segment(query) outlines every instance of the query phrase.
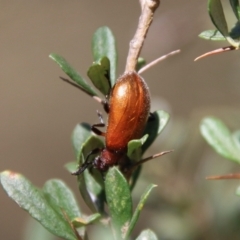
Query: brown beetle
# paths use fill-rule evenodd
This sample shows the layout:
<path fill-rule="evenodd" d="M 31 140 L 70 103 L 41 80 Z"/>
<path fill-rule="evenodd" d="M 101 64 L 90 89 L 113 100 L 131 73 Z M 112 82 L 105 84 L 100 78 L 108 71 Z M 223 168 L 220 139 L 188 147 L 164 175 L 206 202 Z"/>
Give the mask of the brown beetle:
<path fill-rule="evenodd" d="M 106 144 L 104 149 L 95 149 L 87 156 L 101 152 L 93 161 L 88 161 L 88 157 L 85 162 L 81 165 L 77 171 L 72 174 L 77 175 L 81 174 L 87 167 L 92 165 L 93 167 L 98 169 L 102 172 L 106 171 L 110 167 L 114 165 L 119 165 L 122 171 L 123 171 L 126 166 L 131 165 L 126 155 L 128 142 L 132 140 L 141 138 L 149 116 L 150 110 L 150 96 L 148 88 L 144 80 L 135 71 L 124 74 L 118 78 L 110 94 L 109 107 L 109 114 L 107 127 L 105 133 L 100 131 L 95 127 L 100 127 L 105 126 L 103 122 L 100 113 L 99 115 L 101 122 L 100 124 L 96 124 L 92 126 L 92 130 L 97 134 L 105 137 L 105 142 Z"/>

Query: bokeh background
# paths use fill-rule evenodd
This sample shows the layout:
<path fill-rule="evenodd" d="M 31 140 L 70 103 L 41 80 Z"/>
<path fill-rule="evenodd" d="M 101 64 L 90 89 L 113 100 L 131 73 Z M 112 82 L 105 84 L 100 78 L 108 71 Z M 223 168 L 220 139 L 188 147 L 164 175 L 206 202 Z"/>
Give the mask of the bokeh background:
<path fill-rule="evenodd" d="M 235 224 L 240 218 L 240 199 L 234 193 L 240 181 L 206 181 L 205 177 L 212 174 L 221 174 L 240 171 L 239 166 L 220 157 L 205 143 L 199 132 L 199 124 L 204 116 L 213 115 L 225 121 L 232 131 L 240 129 L 240 113 L 239 109 L 240 91 L 240 63 L 238 51 L 218 55 L 194 62 L 195 58 L 203 53 L 225 45 L 226 42 L 209 42 L 196 37 L 204 30 L 214 28 L 207 14 L 207 1 L 189 0 L 175 1 L 163 1 L 157 11 L 141 55 L 150 61 L 173 50 L 181 49 L 181 53 L 164 61 L 143 74 L 150 88 L 152 97 L 152 110 L 163 109 L 171 113 L 171 120 L 166 130 L 150 150 L 148 154 L 174 148 L 175 152 L 168 156 L 145 164 L 141 179 L 134 192 L 134 200 L 137 202 L 142 191 L 151 182 L 158 184 L 147 203 L 135 232 L 136 237 L 141 229 L 152 228 L 163 239 L 183 240 L 192 239 L 239 239 L 240 227 Z M 135 32 L 140 12 L 138 1 L 123 0 L 119 1 L 103 0 L 99 1 L 65 0 L 38 1 L 22 0 L 15 1 L 0 0 L 0 159 L 0 171 L 7 169 L 22 173 L 40 188 L 49 178 L 62 178 L 74 191 L 85 213 L 90 213 L 78 194 L 76 180 L 62 167 L 65 163 L 72 161 L 74 157 L 70 140 L 71 133 L 76 124 L 80 122 L 98 123 L 96 112 L 101 106 L 85 94 L 59 80 L 59 76 L 64 76 L 58 66 L 47 57 L 51 53 L 57 53 L 63 56 L 86 78 L 87 69 L 92 64 L 91 39 L 94 31 L 105 24 L 111 28 L 117 40 L 118 56 L 118 76 L 124 69 L 129 42 Z M 0 239 L 15 240 L 25 240 L 25 229 L 29 218 L 27 213 L 23 211 L 0 189 Z M 223 1 L 230 26 L 234 23 L 227 1 Z"/>

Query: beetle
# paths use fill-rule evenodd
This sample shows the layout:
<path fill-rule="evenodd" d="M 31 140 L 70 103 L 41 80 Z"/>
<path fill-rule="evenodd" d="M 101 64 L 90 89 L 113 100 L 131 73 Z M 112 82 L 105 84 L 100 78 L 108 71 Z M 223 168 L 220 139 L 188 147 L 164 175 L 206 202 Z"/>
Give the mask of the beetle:
<path fill-rule="evenodd" d="M 92 126 L 92 131 L 97 134 L 105 137 L 105 148 L 101 149 L 95 149 L 89 153 L 85 161 L 73 175 L 78 175 L 91 165 L 96 168 L 101 172 L 106 172 L 110 166 L 119 165 L 122 171 L 130 165 L 130 161 L 126 155 L 128 142 L 132 140 L 141 138 L 150 114 L 150 93 L 147 85 L 142 77 L 134 71 L 128 72 L 119 77 L 111 91 L 109 100 L 108 109 L 109 116 L 105 134 L 96 128 L 106 126 L 103 122 L 102 116 L 98 113 L 101 123 Z M 100 153 L 93 161 L 88 161 L 89 155 Z"/>

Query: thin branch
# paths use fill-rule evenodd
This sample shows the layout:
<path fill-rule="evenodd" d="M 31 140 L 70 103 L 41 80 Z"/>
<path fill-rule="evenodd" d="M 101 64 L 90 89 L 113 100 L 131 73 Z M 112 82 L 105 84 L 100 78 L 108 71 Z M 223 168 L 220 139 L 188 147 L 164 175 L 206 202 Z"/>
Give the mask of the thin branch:
<path fill-rule="evenodd" d="M 167 58 L 180 52 L 180 50 L 177 50 L 173 51 L 167 54 L 160 57 L 149 63 L 143 67 L 138 71 L 138 74 L 142 74 L 145 71 L 157 64 L 161 61 L 165 60 Z"/>
<path fill-rule="evenodd" d="M 230 173 L 232 174 L 223 175 L 211 176 L 205 178 L 208 180 L 219 180 L 234 179 L 240 179 L 240 173 Z"/>
<path fill-rule="evenodd" d="M 68 79 L 60 76 L 59 78 L 65 82 L 77 88 L 77 89 L 81 89 L 80 90 L 85 92 L 86 93 L 99 103 L 103 105 L 107 104 L 106 103 L 106 100 L 104 100 L 100 98 L 97 96 L 93 96 L 89 94 L 85 91 L 84 90 L 84 89 L 79 86 L 79 85 Z"/>
<path fill-rule="evenodd" d="M 135 71 L 138 57 L 139 57 L 145 39 L 148 31 L 153 19 L 153 15 L 155 11 L 158 7 L 160 3 L 160 0 L 140 0 L 141 7 L 142 11 L 136 32 L 133 38 L 130 42 L 130 45 L 127 60 L 125 69 L 125 73 L 132 71 Z"/>
<path fill-rule="evenodd" d="M 166 150 L 168 151 L 164 151 L 153 155 L 141 160 L 138 162 L 134 164 L 134 167 L 138 166 L 146 162 L 155 158 L 157 158 L 166 154 L 173 152 L 175 150 Z"/>
<path fill-rule="evenodd" d="M 237 50 L 234 46 L 229 46 L 221 48 L 220 48 L 206 53 L 196 58 L 194 61 L 196 61 L 202 58 L 216 54 L 221 53 L 228 51 Z"/>
<path fill-rule="evenodd" d="M 66 210 L 62 209 L 61 210 L 65 219 L 69 224 L 74 233 L 77 238 L 77 240 L 83 240 L 81 236 L 80 236 L 78 232 L 71 221 L 69 217 L 65 211 Z"/>

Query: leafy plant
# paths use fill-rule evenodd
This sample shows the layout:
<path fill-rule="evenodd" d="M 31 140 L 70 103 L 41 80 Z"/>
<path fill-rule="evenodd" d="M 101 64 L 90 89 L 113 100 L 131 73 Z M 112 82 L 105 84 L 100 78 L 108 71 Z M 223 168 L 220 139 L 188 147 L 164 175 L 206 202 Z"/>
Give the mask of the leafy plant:
<path fill-rule="evenodd" d="M 228 51 L 234 50 L 238 50 L 240 46 L 240 11 L 239 0 L 229 0 L 233 13 L 235 16 L 237 20 L 234 26 L 234 28 L 233 26 L 229 32 L 228 27 L 224 12 L 222 5 L 221 0 L 208 0 L 208 12 L 212 22 L 216 28 L 216 30 L 206 30 L 202 32 L 199 36 L 199 37 L 207 40 L 218 41 L 228 41 L 230 44 L 230 46 L 225 47 L 208 52 L 196 58 L 195 61 L 201 58 L 211 55 Z"/>
<path fill-rule="evenodd" d="M 131 177 L 128 182 L 117 167 L 113 167 L 108 170 L 104 178 L 96 169 L 86 170 L 77 178 L 80 193 L 85 202 L 91 210 L 93 214 L 87 216 L 82 212 L 72 192 L 65 183 L 57 179 L 53 179 L 46 182 L 42 189 L 36 187 L 27 179 L 21 174 L 10 171 L 5 171 L 0 174 L 1 185 L 6 192 L 19 206 L 25 210 L 36 220 L 51 233 L 64 239 L 73 240 L 88 239 L 86 227 L 92 224 L 108 227 L 106 235 L 113 239 L 129 239 L 136 224 L 143 207 L 150 193 L 155 186 L 154 184 L 150 184 L 143 193 L 139 203 L 134 211 L 133 208 L 131 192 L 139 176 L 140 168 Z M 77 87 L 90 96 L 101 103 L 106 107 L 105 103 L 108 99 L 109 94 L 116 81 L 116 71 L 117 55 L 114 36 L 109 28 L 105 26 L 98 29 L 94 34 L 92 42 L 92 50 L 94 62 L 87 72 L 88 76 L 94 87 L 93 87 L 61 56 L 57 54 L 51 54 L 50 58 L 56 62 L 71 80 L 63 78 L 62 79 Z M 92 133 L 90 124 L 82 123 L 76 126 L 72 135 L 72 142 L 74 149 L 76 161 L 66 164 L 66 168 L 71 172 L 79 165 L 84 163 L 91 149 L 102 148 L 104 145 L 103 141 Z M 169 115 L 163 111 L 157 111 L 153 113 L 154 119 L 147 124 L 144 135 L 141 139 L 132 140 L 128 144 L 128 150 L 127 154 L 129 158 L 136 161 L 140 160 L 143 154 L 161 132 L 164 128 L 168 121 Z M 157 239 L 154 233 L 149 230 L 142 232 L 137 239 Z M 139 68 L 144 65 L 144 61 L 141 59 L 135 68 Z M 107 100 L 102 100 L 99 96 L 100 92 Z"/>
<path fill-rule="evenodd" d="M 231 46 L 218 49 L 214 51 L 209 52 L 197 58 L 196 60 L 206 56 L 231 50 L 238 50 L 240 46 L 240 9 L 239 0 L 229 0 L 233 12 L 237 20 L 234 27 L 229 31 L 225 17 L 222 5 L 220 0 L 208 0 L 208 11 L 211 19 L 217 30 L 209 30 L 202 32 L 199 36 L 205 39 L 210 40 L 216 41 L 221 40 L 227 40 L 231 45 Z M 235 131 L 237 132 L 231 133 L 227 127 L 221 120 L 214 117 L 207 117 L 202 120 L 202 122 L 200 126 L 200 130 L 202 135 L 208 143 L 217 153 L 227 159 L 235 162 L 240 163 L 240 130 Z M 209 179 L 229 179 L 240 178 L 240 174 L 230 174 L 219 176 L 213 176 L 207 178 Z"/>

